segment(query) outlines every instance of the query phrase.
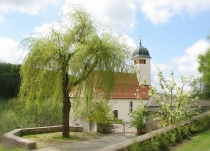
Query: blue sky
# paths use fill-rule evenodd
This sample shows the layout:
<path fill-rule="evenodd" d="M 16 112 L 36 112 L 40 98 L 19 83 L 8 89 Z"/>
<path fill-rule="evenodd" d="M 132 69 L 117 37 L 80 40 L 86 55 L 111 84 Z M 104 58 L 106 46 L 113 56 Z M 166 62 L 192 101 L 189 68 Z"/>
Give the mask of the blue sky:
<path fill-rule="evenodd" d="M 21 40 L 35 32 L 44 32 L 55 22 L 59 20 L 60 15 L 66 11 L 65 6 L 70 3 L 75 4 L 80 4 L 84 6 L 86 10 L 100 22 L 102 27 L 110 26 L 115 33 L 121 33 L 126 37 L 128 45 L 135 47 L 139 46 L 139 39 L 138 35 L 142 34 L 142 45 L 148 49 L 151 56 L 152 67 L 152 79 L 155 80 L 156 68 L 160 68 L 167 77 L 171 68 L 175 73 L 175 77 L 178 78 L 180 74 L 187 76 L 191 75 L 198 76 L 200 75 L 197 70 L 198 65 L 197 60 L 198 54 L 204 54 L 210 46 L 207 36 L 210 35 L 210 0 L 128 0 L 124 1 L 120 0 L 106 0 L 102 1 L 96 0 L 44 0 L 40 1 L 36 0 L 0 0 L 0 61 L 11 63 L 20 63 L 21 61 L 20 56 L 26 56 L 16 49 Z"/>

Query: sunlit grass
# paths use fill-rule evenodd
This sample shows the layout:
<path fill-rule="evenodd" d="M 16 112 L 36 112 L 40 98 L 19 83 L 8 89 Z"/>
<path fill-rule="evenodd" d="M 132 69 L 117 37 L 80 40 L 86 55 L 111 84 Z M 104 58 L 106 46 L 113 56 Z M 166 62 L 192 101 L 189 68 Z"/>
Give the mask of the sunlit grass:
<path fill-rule="evenodd" d="M 36 141 L 37 145 L 37 148 L 41 148 L 49 146 L 56 145 L 64 143 L 68 143 L 77 141 L 86 140 L 97 138 L 98 138 L 104 135 L 103 134 L 91 132 L 70 132 L 70 137 L 68 138 L 63 138 L 61 132 L 55 132 L 53 133 L 49 133 L 37 134 L 27 135 L 22 137 L 25 138 Z"/>
<path fill-rule="evenodd" d="M 207 131 L 206 131 L 191 138 L 191 140 L 189 141 L 184 142 L 181 146 L 181 147 L 178 148 L 174 151 L 209 151 L 210 149 L 210 130 L 209 130 Z"/>

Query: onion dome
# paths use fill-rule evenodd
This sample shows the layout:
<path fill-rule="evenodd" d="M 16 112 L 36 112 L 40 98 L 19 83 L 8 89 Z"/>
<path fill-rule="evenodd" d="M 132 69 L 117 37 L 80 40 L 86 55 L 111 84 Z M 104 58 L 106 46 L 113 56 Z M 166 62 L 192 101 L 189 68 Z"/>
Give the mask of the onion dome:
<path fill-rule="evenodd" d="M 132 58 L 141 57 L 147 58 L 151 58 L 148 50 L 146 49 L 148 48 L 146 48 L 141 45 L 141 38 L 140 40 L 140 46 L 134 50 L 132 57 Z"/>

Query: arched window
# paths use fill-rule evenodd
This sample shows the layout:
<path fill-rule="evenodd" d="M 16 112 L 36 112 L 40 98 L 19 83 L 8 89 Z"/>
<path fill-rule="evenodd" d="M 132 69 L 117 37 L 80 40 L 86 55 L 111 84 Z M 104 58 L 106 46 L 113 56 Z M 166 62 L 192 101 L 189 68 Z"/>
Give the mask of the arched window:
<path fill-rule="evenodd" d="M 113 113 L 114 113 L 114 117 L 118 119 L 118 110 L 114 110 Z"/>
<path fill-rule="evenodd" d="M 129 112 L 132 112 L 133 110 L 133 102 L 131 100 L 129 103 Z"/>

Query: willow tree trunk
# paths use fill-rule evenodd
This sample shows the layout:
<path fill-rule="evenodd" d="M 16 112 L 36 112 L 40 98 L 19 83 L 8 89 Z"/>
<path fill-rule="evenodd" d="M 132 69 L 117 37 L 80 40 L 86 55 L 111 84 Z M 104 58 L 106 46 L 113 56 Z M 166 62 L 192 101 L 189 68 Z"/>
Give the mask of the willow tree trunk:
<path fill-rule="evenodd" d="M 62 133 L 62 137 L 68 138 L 69 136 L 69 116 L 71 104 L 69 97 L 70 96 L 65 96 L 65 98 L 63 100 L 63 106 L 62 115 L 63 113 L 62 122 L 63 128 Z"/>
<path fill-rule="evenodd" d="M 69 99 L 68 83 L 68 73 L 64 75 L 63 78 L 62 88 L 63 90 L 63 102 L 62 117 L 62 122 L 63 128 L 62 133 L 62 137 L 68 138 L 69 136 L 69 115 L 71 106 L 70 97 Z"/>

